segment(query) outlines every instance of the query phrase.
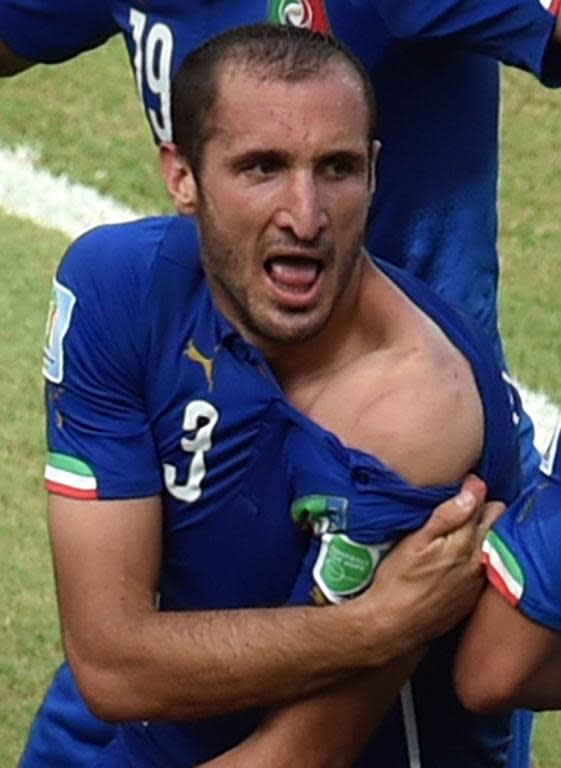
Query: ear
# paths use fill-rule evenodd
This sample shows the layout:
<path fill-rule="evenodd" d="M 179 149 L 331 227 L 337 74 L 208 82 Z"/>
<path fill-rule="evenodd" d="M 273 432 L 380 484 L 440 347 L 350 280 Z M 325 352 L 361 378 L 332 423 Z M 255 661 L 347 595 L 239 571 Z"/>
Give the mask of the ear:
<path fill-rule="evenodd" d="M 197 186 L 191 167 L 176 145 L 170 142 L 165 142 L 160 145 L 159 152 L 160 167 L 166 183 L 168 191 L 178 212 L 185 215 L 193 215 L 196 211 L 198 199 Z"/>
<path fill-rule="evenodd" d="M 369 177 L 370 181 L 370 194 L 373 195 L 375 191 L 376 187 L 376 167 L 377 161 L 381 147 L 381 142 L 375 139 L 372 143 L 370 162 L 370 173 Z"/>

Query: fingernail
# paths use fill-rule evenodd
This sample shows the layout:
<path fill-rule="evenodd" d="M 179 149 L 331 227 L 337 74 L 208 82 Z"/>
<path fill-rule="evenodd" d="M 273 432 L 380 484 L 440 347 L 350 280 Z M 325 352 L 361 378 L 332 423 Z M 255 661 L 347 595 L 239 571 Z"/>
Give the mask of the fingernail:
<path fill-rule="evenodd" d="M 455 497 L 455 501 L 458 506 L 463 510 L 468 511 L 475 508 L 476 500 L 474 495 L 470 490 L 462 489 L 460 493 Z"/>

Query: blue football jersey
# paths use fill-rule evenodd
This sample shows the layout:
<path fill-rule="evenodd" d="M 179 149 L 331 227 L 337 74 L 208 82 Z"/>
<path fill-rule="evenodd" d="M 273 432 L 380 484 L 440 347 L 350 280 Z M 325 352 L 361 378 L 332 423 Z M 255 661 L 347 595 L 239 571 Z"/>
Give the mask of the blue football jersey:
<path fill-rule="evenodd" d="M 286 401 L 261 352 L 245 342 L 214 308 L 198 259 L 193 221 L 182 217 L 168 217 L 98 229 L 78 240 L 64 259 L 54 284 L 45 353 L 49 459 L 45 479 L 50 490 L 78 498 L 120 499 L 161 493 L 164 500 L 164 552 L 160 588 L 162 610 L 233 608 L 308 601 L 315 567 L 315 541 L 290 519 L 289 507 L 303 498 L 336 498 L 345 501 L 340 533 L 367 545 L 388 543 L 422 523 L 434 506 L 457 489 L 450 487 L 416 489 L 370 455 L 346 448 L 336 437 L 313 423 Z M 497 366 L 491 345 L 481 341 L 481 334 L 418 281 L 388 265 L 379 265 L 441 328 L 470 361 L 484 406 L 486 443 L 478 470 L 494 495 L 511 501 L 519 488 L 516 401 Z M 502 765 L 509 736 L 508 718 L 478 718 L 462 710 L 452 692 L 450 666 L 456 640 L 452 635 L 436 645 L 413 682 L 421 750 L 428 765 L 474 768 Z M 98 766 L 191 766 L 229 748 L 252 731 L 262 714 L 256 711 L 188 723 L 130 723 L 118 727 L 111 745 L 90 764 Z M 357 766 L 372 766 L 372 759 L 407 768 L 410 733 L 399 709 L 391 714 Z M 42 765 L 30 758 L 24 765 Z M 73 765 L 64 758 L 57 765 Z"/>
<path fill-rule="evenodd" d="M 561 424 L 559 424 L 542 463 L 540 477 L 535 486 L 520 497 L 499 520 L 489 534 L 485 543 L 485 555 L 488 575 L 493 584 L 512 606 L 516 607 L 529 618 L 554 630 L 561 631 L 561 579 L 559 575 L 559 543 L 561 539 Z"/>

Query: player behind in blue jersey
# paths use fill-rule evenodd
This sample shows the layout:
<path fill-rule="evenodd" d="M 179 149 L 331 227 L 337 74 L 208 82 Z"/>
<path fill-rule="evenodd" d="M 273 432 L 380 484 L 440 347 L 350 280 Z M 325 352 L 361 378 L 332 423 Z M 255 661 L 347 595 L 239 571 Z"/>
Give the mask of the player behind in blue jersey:
<path fill-rule="evenodd" d="M 561 582 L 559 564 L 559 544 L 561 540 L 561 424 L 559 424 L 542 465 L 541 476 L 534 489 L 524 494 L 500 520 L 485 544 L 487 568 L 496 590 L 488 590 L 476 611 L 463 641 L 457 669 L 458 688 L 465 702 L 471 707 L 480 711 L 496 711 L 517 705 L 538 709 L 561 709 Z"/>
<path fill-rule="evenodd" d="M 420 283 L 387 266 L 372 264 L 361 246 L 374 176 L 374 115 L 368 80 L 342 50 L 325 38 L 294 30 L 257 27 L 222 37 L 190 59 L 180 73 L 175 100 L 177 144 L 162 147 L 162 166 L 179 212 L 197 214 L 202 244 L 202 262 L 193 254 L 188 218 L 154 220 L 98 230 L 74 244 L 58 272 L 45 369 L 48 381 L 50 521 L 65 648 L 89 705 L 105 718 L 122 721 L 111 744 L 92 765 L 194 765 L 243 741 L 263 717 L 255 710 L 217 720 L 213 716 L 302 697 L 359 669 L 374 669 L 297 706 L 297 729 L 306 726 L 309 747 L 334 744 L 339 763 L 348 766 L 420 657 L 428 631 L 438 620 L 430 613 L 434 592 L 419 598 L 419 584 L 391 574 L 392 553 L 368 593 L 333 609 L 231 610 L 296 600 L 306 572 L 298 576 L 309 539 L 290 523 L 287 504 L 310 496 L 351 500 L 337 512 L 337 533 L 370 546 L 383 545 L 424 522 L 434 504 L 450 495 L 466 472 L 476 467 L 496 496 L 512 500 L 519 486 L 514 412 L 490 345 Z M 508 721 L 474 717 L 449 706 L 450 674 L 446 675 L 453 638 L 447 639 L 420 676 L 417 696 L 443 691 L 442 707 L 427 706 L 388 723 L 355 764 L 371 765 L 373 755 L 407 767 L 419 749 L 430 765 L 504 765 Z M 304 764 L 291 707 L 277 715 L 240 750 L 268 750 L 270 766 L 291 752 Z M 454 537 L 431 546 L 452 572 L 453 589 L 462 586 Z M 475 536 L 473 521 L 463 548 L 472 555 Z M 446 568 L 433 575 L 443 600 Z M 425 557 L 424 591 L 434 567 Z M 398 656 L 395 667 L 377 667 Z"/>

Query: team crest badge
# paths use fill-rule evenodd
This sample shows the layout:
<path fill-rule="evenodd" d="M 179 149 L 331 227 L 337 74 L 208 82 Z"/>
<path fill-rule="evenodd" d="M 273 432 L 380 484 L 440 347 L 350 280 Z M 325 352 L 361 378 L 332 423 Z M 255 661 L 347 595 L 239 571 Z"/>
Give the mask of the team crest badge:
<path fill-rule="evenodd" d="M 348 508 L 348 499 L 340 497 L 316 494 L 312 494 L 296 499 L 291 506 L 291 516 L 296 525 L 301 528 L 308 528 L 317 536 L 327 532 L 331 533 L 343 531 L 347 528 Z"/>
<path fill-rule="evenodd" d="M 274 23 L 282 25 L 291 25 L 309 29 L 327 34 L 330 32 L 330 27 L 324 0 L 271 0 L 269 18 Z"/>
<path fill-rule="evenodd" d="M 67 288 L 54 279 L 48 313 L 45 336 L 43 374 L 46 379 L 57 384 L 63 380 L 64 372 L 64 355 L 63 342 L 70 325 L 73 310 L 76 303 L 76 296 Z"/>

